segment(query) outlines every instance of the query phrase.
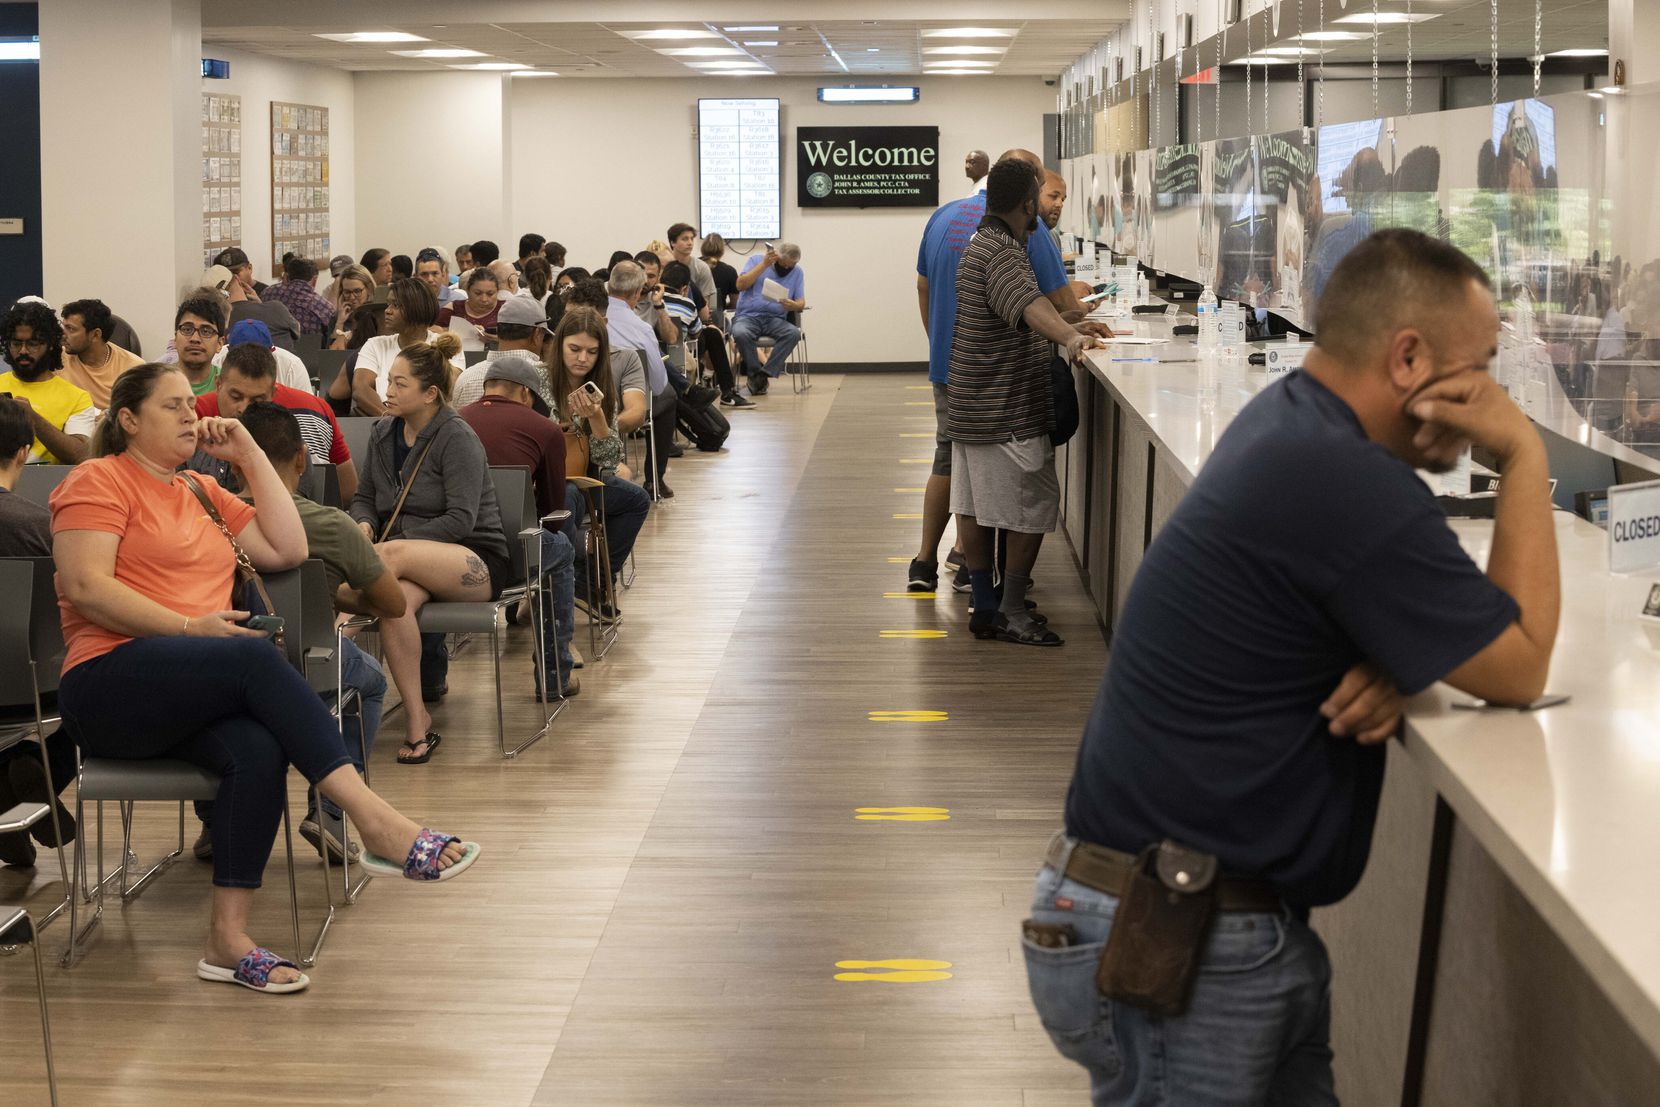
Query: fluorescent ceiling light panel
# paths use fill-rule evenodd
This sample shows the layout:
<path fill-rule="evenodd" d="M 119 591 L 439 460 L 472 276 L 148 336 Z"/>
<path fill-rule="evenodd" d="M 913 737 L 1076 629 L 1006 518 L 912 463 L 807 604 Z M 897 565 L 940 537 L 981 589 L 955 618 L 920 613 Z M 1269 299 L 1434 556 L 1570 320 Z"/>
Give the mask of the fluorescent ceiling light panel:
<path fill-rule="evenodd" d="M 778 40 L 744 40 L 742 45 L 746 47 L 775 47 L 779 45 Z"/>
<path fill-rule="evenodd" d="M 656 51 L 666 56 L 677 57 L 705 57 L 728 56 L 742 56 L 744 52 L 740 48 L 732 46 L 707 46 L 705 47 L 661 48 Z"/>
<path fill-rule="evenodd" d="M 527 70 L 509 73 L 509 76 L 513 78 L 529 78 L 558 77 L 559 73 L 554 71 L 536 70 Z"/>
<path fill-rule="evenodd" d="M 1405 12 L 1377 12 L 1374 21 L 1379 25 L 1417 23 L 1437 18 L 1441 13 L 1430 13 L 1416 12 L 1409 14 Z M 1364 12 L 1340 17 L 1332 21 L 1336 23 L 1353 23 L 1370 24 L 1374 22 L 1373 13 Z"/>
<path fill-rule="evenodd" d="M 14 42 L 0 42 L 0 61 L 38 61 L 40 57 L 40 47 L 38 41 Z"/>
<path fill-rule="evenodd" d="M 718 33 L 704 29 L 655 29 L 651 30 L 621 32 L 625 37 L 639 41 L 666 40 L 689 40 L 719 38 Z"/>
<path fill-rule="evenodd" d="M 915 86 L 882 88 L 868 87 L 819 87 L 818 100 L 827 103 L 909 103 L 918 101 L 919 91 Z"/>
<path fill-rule="evenodd" d="M 1006 53 L 1006 47 L 976 46 L 950 46 L 946 47 L 928 47 L 923 50 L 924 55 L 951 55 L 958 56 L 1001 55 Z"/>
<path fill-rule="evenodd" d="M 1295 59 L 1283 57 L 1257 54 L 1231 60 L 1226 64 L 1233 65 L 1285 65 L 1294 64 Z"/>
<path fill-rule="evenodd" d="M 1272 47 L 1262 49 L 1256 52 L 1260 55 L 1266 55 L 1296 57 L 1313 57 L 1318 56 L 1323 52 L 1314 48 L 1292 47 Z"/>
<path fill-rule="evenodd" d="M 957 75 L 961 76 L 982 75 L 991 75 L 990 71 L 981 69 L 939 68 L 927 68 L 923 71 L 928 75 Z"/>
<path fill-rule="evenodd" d="M 742 60 L 719 60 L 715 61 L 694 61 L 682 63 L 689 67 L 697 69 L 738 69 L 742 68 L 757 69 L 767 68 L 766 64 L 760 61 Z"/>
<path fill-rule="evenodd" d="M 1600 48 L 1574 48 L 1550 52 L 1545 57 L 1576 58 L 1606 57 L 1610 51 Z"/>
<path fill-rule="evenodd" d="M 1316 31 L 1301 34 L 1293 37 L 1303 41 L 1330 42 L 1360 41 L 1369 37 L 1366 33 L 1346 31 Z"/>
<path fill-rule="evenodd" d="M 433 48 L 429 49 L 391 51 L 393 55 L 410 58 L 439 59 L 448 59 L 487 56 L 482 52 L 473 50 L 456 48 Z"/>
<path fill-rule="evenodd" d="M 525 70 L 532 67 L 521 63 L 501 62 L 486 62 L 449 66 L 453 68 L 462 70 L 485 71 L 510 71 Z"/>
<path fill-rule="evenodd" d="M 1012 29 L 972 27 L 927 30 L 923 32 L 923 38 L 1010 38 L 1015 36 L 1016 31 Z"/>
<path fill-rule="evenodd" d="M 731 33 L 770 32 L 777 32 L 780 26 L 774 25 L 739 25 L 737 26 L 725 26 L 724 30 Z"/>
<path fill-rule="evenodd" d="M 928 66 L 950 68 L 995 68 L 1001 62 L 988 60 L 950 59 L 928 62 Z"/>
<path fill-rule="evenodd" d="M 314 37 L 345 43 L 394 43 L 431 41 L 423 37 L 402 32 L 380 31 L 366 31 L 340 34 L 319 34 Z"/>

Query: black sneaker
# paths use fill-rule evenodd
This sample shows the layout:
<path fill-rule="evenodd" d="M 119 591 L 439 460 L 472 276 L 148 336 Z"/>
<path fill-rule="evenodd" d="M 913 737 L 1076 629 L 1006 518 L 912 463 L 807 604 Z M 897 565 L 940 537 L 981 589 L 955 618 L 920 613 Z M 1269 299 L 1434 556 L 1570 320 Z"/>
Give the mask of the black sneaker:
<path fill-rule="evenodd" d="M 423 702 L 428 703 L 438 702 L 448 693 L 447 682 L 435 687 L 422 686 L 421 697 Z"/>
<path fill-rule="evenodd" d="M 959 593 L 966 593 L 972 591 L 972 585 L 970 580 L 969 571 L 965 565 L 960 565 L 953 576 L 951 586 L 953 591 Z M 947 565 L 951 564 L 948 557 Z"/>
<path fill-rule="evenodd" d="M 755 406 L 752 401 L 736 392 L 721 396 L 719 403 L 722 407 L 749 408 Z"/>
<path fill-rule="evenodd" d="M 674 498 L 675 494 L 671 488 L 665 482 L 659 481 L 654 485 L 648 484 L 644 486 L 648 494 L 658 498 L 666 500 Z"/>
<path fill-rule="evenodd" d="M 677 444 L 671 444 L 665 451 L 665 456 L 669 459 L 675 459 L 682 458 L 685 453 L 685 448 Z"/>
<path fill-rule="evenodd" d="M 966 570 L 966 562 L 961 552 L 954 548 L 946 555 L 945 564 L 952 569 L 962 570 Z"/>
<path fill-rule="evenodd" d="M 757 374 L 748 377 L 748 383 L 750 392 L 752 396 L 760 396 L 765 395 L 768 389 L 768 377 L 764 374 Z"/>
<path fill-rule="evenodd" d="M 937 590 L 938 580 L 937 563 L 927 563 L 913 558 L 910 562 L 907 591 L 912 592 L 931 592 Z"/>

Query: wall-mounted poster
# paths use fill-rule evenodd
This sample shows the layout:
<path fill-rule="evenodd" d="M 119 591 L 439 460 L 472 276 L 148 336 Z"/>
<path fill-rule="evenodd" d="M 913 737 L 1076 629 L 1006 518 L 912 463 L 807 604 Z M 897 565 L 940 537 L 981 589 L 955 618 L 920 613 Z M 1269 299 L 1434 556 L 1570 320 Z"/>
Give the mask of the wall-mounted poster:
<path fill-rule="evenodd" d="M 240 95 L 202 93 L 202 239 L 205 265 L 226 247 L 242 245 L 241 191 L 241 110 Z"/>
<path fill-rule="evenodd" d="M 286 252 L 322 262 L 332 253 L 329 192 L 329 108 L 318 106 L 271 102 L 272 258 L 279 261 Z"/>
<path fill-rule="evenodd" d="M 803 127 L 797 129 L 797 161 L 798 204 L 802 207 L 937 207 L 939 202 L 939 128 L 916 126 L 845 127 Z"/>

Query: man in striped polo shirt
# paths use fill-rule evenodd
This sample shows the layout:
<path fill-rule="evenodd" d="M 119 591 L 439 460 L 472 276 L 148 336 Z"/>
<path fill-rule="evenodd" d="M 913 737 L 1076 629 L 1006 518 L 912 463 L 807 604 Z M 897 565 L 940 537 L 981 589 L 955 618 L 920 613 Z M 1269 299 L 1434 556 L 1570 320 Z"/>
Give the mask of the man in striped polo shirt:
<path fill-rule="evenodd" d="M 1060 492 L 1051 437 L 1054 416 L 1049 371 L 1049 342 L 1062 347 L 1069 360 L 1078 361 L 1097 339 L 1063 319 L 1039 288 L 1026 251 L 1026 239 L 1037 227 L 1041 171 L 1025 160 L 1004 157 L 988 174 L 986 213 L 965 250 L 957 274 L 958 303 L 949 364 L 946 435 L 952 440 L 951 510 L 956 514 L 972 591 L 971 631 L 977 638 L 1058 647 L 1064 640 L 1026 608 L 1026 592 L 1043 536 L 1056 528 Z M 993 531 L 1007 530 L 1007 562 L 1000 602 L 992 585 Z"/>

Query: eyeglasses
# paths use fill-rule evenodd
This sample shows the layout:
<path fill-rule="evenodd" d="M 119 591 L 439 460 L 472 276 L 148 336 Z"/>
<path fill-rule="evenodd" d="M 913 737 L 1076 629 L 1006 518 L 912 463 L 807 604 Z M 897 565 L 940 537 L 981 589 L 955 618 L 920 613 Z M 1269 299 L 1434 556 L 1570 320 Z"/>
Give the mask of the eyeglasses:
<path fill-rule="evenodd" d="M 212 326 L 205 325 L 199 326 L 186 323 L 178 326 L 175 331 L 180 337 L 189 338 L 199 336 L 206 338 L 217 337 L 220 333 L 218 329 Z"/>
<path fill-rule="evenodd" d="M 44 339 L 32 338 L 28 339 L 8 338 L 7 343 L 8 347 L 15 349 L 29 349 L 37 352 L 44 351 L 48 345 Z"/>

